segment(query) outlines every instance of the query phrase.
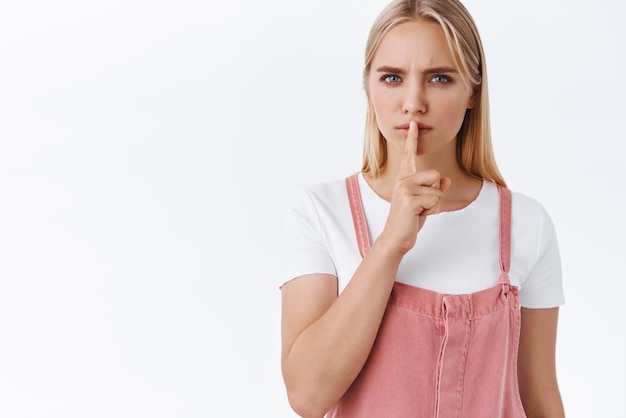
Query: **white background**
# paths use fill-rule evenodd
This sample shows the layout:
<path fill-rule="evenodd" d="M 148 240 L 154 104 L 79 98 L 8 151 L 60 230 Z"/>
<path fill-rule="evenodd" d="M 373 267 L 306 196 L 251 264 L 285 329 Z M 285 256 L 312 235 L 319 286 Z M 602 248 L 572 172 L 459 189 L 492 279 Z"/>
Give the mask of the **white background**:
<path fill-rule="evenodd" d="M 360 168 L 365 102 L 361 84 L 362 57 L 369 26 L 387 1 L 286 0 L 172 1 L 113 0 L 108 2 L 4 0 L 0 3 L 0 417 L 290 417 L 279 368 L 279 304 L 276 252 L 285 211 L 296 192 L 311 183 L 342 178 Z M 552 215 L 560 239 L 567 301 L 561 312 L 558 347 L 558 372 L 568 417 L 623 417 L 626 367 L 623 258 L 625 254 L 624 149 L 626 34 L 623 23 L 626 6 L 621 0 L 569 1 L 466 0 L 482 34 L 488 61 L 494 141 L 499 165 L 510 187 L 539 199 Z"/>

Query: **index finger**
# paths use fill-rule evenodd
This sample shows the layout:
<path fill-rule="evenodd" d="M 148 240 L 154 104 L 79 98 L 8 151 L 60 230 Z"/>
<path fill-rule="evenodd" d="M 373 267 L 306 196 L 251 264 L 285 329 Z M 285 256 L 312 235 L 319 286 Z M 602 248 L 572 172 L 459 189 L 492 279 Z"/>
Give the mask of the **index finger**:
<path fill-rule="evenodd" d="M 400 167 L 398 175 L 401 178 L 417 173 L 417 166 L 416 162 L 417 158 L 417 151 L 419 130 L 416 121 L 410 121 L 409 128 Z"/>

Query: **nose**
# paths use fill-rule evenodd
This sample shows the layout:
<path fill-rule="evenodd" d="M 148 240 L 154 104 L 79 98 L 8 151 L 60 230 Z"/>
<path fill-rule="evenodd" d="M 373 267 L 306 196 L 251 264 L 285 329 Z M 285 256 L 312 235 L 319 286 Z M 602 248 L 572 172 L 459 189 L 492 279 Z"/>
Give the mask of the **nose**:
<path fill-rule="evenodd" d="M 406 114 L 410 114 L 425 113 L 427 110 L 427 101 L 425 95 L 424 87 L 416 83 L 410 83 L 406 87 L 402 110 Z"/>

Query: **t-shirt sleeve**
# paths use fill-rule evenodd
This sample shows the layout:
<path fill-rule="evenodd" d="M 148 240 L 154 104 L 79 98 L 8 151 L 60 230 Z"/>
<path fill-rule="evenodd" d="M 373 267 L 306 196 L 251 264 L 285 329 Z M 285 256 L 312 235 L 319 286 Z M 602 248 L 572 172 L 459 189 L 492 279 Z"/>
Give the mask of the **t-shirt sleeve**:
<path fill-rule="evenodd" d="M 520 305 L 527 308 L 550 308 L 559 306 L 565 303 L 563 287 L 560 255 L 556 233 L 553 223 L 548 213 L 542 207 L 539 221 L 539 225 L 537 237 L 537 247 L 536 260 L 530 272 L 529 276 L 522 287 L 520 294 Z"/>
<path fill-rule="evenodd" d="M 282 252 L 279 258 L 281 276 L 279 280 L 279 286 L 299 276 L 310 274 L 326 274 L 337 275 L 334 263 L 329 252 L 328 247 L 319 218 L 318 211 L 313 198 L 308 191 L 302 191 L 296 197 L 287 213 L 284 225 Z"/>

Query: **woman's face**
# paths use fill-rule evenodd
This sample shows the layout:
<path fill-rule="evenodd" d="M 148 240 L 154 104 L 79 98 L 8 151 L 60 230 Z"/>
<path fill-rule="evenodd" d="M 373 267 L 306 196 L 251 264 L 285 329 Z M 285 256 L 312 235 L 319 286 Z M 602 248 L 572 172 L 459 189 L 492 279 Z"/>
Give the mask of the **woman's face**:
<path fill-rule="evenodd" d="M 409 121 L 416 121 L 419 126 L 418 154 L 423 155 L 454 151 L 456 136 L 461 126 L 467 109 L 472 107 L 472 92 L 465 84 L 450 51 L 443 31 L 439 24 L 426 20 L 401 23 L 389 31 L 384 37 L 374 57 L 366 83 L 369 99 L 373 106 L 380 131 L 389 144 L 387 148 L 390 155 L 396 152 L 402 152 L 406 139 Z"/>

